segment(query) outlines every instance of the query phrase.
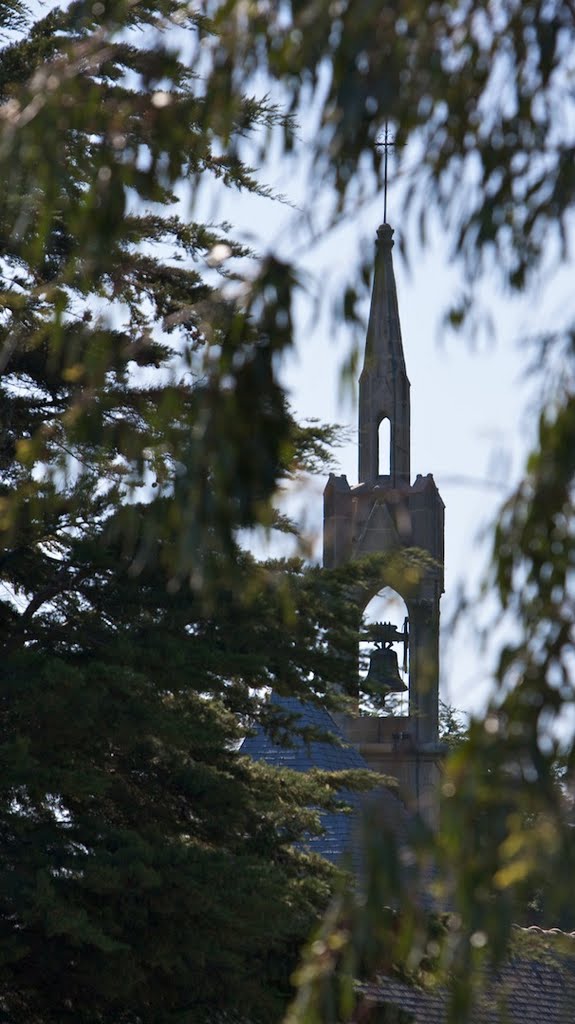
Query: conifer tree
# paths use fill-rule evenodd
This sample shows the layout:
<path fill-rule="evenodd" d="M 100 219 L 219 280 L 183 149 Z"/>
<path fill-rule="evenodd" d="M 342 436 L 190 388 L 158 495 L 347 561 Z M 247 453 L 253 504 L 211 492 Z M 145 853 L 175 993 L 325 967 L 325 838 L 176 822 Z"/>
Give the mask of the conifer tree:
<path fill-rule="evenodd" d="M 305 838 L 318 830 L 317 809 L 334 806 L 342 780 L 319 772 L 309 776 L 271 769 L 242 757 L 236 745 L 251 723 L 272 718 L 271 708 L 252 695 L 266 683 L 286 692 L 305 692 L 309 675 L 320 690 L 336 675 L 336 645 L 325 648 L 325 636 L 346 623 L 345 598 L 321 607 L 318 575 L 297 565 L 259 565 L 246 555 L 236 569 L 237 592 L 224 572 L 211 611 L 187 587 L 169 590 L 160 561 L 150 558 L 138 576 L 130 572 L 130 562 L 101 526 L 89 524 L 65 544 L 60 533 L 57 560 L 50 545 L 24 546 L 14 554 L 9 579 L 17 595 L 27 594 L 28 604 L 5 629 L 0 673 L 2 777 L 0 785 L 1 854 L 0 919 L 2 943 L 1 998 L 10 1021 L 202 1021 L 233 1010 L 253 1021 L 279 1019 L 300 945 L 321 912 L 335 880 L 333 868 L 305 852 Z M 341 658 L 340 679 L 349 664 Z M 283 718 L 268 723 L 278 731 Z M 352 772 L 346 784 L 359 784 Z"/>
<path fill-rule="evenodd" d="M 318 827 L 317 810 L 333 804 L 342 780 L 277 773 L 242 758 L 236 747 L 245 731 L 259 721 L 283 733 L 288 725 L 262 700 L 265 687 L 312 697 L 325 694 L 329 682 L 345 684 L 357 621 L 344 576 L 328 598 L 318 574 L 295 562 L 258 564 L 238 547 L 240 529 L 287 524 L 274 513 L 271 501 L 281 478 L 322 459 L 330 432 L 294 424 L 277 377 L 277 355 L 291 342 L 290 301 L 295 279 L 272 259 L 258 268 L 242 305 L 225 297 L 219 285 L 235 285 L 230 263 L 251 256 L 225 229 L 187 219 L 176 186 L 216 179 L 229 188 L 266 193 L 237 154 L 241 137 L 284 120 L 268 102 L 208 90 L 178 55 L 187 32 L 198 62 L 208 34 L 203 20 L 179 2 L 112 2 L 57 9 L 6 44 L 0 54 L 1 401 L 0 490 L 1 583 L 0 736 L 0 1007 L 10 1024 L 201 1022 L 234 1011 L 254 1021 L 276 1019 L 289 992 L 290 965 L 330 891 L 335 872 L 300 845 Z M 4 27 L 16 31 L 21 11 L 16 3 L 0 8 Z"/>
<path fill-rule="evenodd" d="M 132 500 L 141 487 L 157 487 L 159 495 L 178 493 L 169 515 L 179 519 L 180 544 L 171 570 L 178 578 L 198 571 L 197 554 L 207 533 L 227 555 L 235 549 L 235 530 L 269 520 L 269 497 L 275 490 L 279 463 L 289 461 L 293 428 L 277 376 L 277 357 L 291 341 L 291 318 L 274 318 L 278 293 L 288 312 L 295 280 L 272 260 L 253 270 L 251 288 L 242 305 L 224 298 L 220 283 L 233 287 L 236 266 L 251 255 L 224 227 L 189 221 L 189 198 L 179 201 L 177 188 L 197 189 L 211 180 L 241 193 L 268 194 L 238 156 L 242 138 L 286 120 L 269 102 L 236 95 L 226 98 L 213 78 L 208 91 L 194 69 L 210 39 L 202 18 L 174 0 L 154 3 L 112 2 L 106 4 L 74 3 L 34 24 L 25 37 L 2 50 L 0 147 L 3 317 L 0 327 L 0 364 L 10 405 L 2 449 L 4 475 L 3 526 L 6 541 L 15 545 L 29 508 L 37 499 L 46 508 L 49 488 L 81 507 L 85 499 L 85 467 L 105 478 L 109 489 Z M 152 501 L 136 548 L 127 505 L 122 525 L 127 546 L 135 558 L 145 558 L 146 540 L 164 529 Z M 177 53 L 186 46 L 195 52 L 186 64 Z"/>

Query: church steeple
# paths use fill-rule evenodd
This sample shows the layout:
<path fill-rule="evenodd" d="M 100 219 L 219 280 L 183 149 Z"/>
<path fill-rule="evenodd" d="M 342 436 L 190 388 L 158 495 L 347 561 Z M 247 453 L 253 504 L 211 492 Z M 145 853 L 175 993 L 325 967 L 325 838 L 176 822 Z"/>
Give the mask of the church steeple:
<path fill-rule="evenodd" d="M 372 297 L 363 368 L 359 384 L 359 483 L 351 488 L 346 477 L 331 474 L 324 491 L 324 566 L 333 568 L 377 553 L 391 556 L 381 563 L 380 579 L 371 584 L 357 585 L 354 597 L 363 612 L 373 597 L 388 588 L 404 601 L 408 620 L 409 701 L 407 714 L 369 715 L 350 718 L 345 728 L 348 740 L 357 744 L 372 769 L 395 775 L 406 798 L 434 821 L 441 749 L 438 743 L 439 630 L 440 600 L 443 589 L 444 531 L 444 506 L 432 475 L 417 475 L 412 484 L 410 474 L 410 385 L 406 372 L 392 259 L 393 231 L 386 222 L 378 228 Z M 416 548 L 429 556 L 416 573 L 400 572 L 401 554 Z M 350 680 L 350 694 L 360 693 L 364 683 L 359 674 Z"/>
<path fill-rule="evenodd" d="M 387 223 L 378 227 L 374 278 L 363 369 L 359 381 L 359 482 L 374 485 L 378 481 L 394 487 L 410 483 L 410 385 L 406 371 L 392 258 L 393 230 Z M 382 430 L 382 425 L 387 420 L 387 430 Z"/>

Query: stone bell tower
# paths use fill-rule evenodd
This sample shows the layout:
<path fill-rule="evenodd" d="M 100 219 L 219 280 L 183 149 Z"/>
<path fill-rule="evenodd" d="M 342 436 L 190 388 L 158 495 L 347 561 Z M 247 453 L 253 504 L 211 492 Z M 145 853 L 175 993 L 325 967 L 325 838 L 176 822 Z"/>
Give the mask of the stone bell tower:
<path fill-rule="evenodd" d="M 358 602 L 363 610 L 376 593 L 389 585 L 406 603 L 409 625 L 409 708 L 407 716 L 360 716 L 346 720 L 345 729 L 349 739 L 357 745 L 370 767 L 396 777 L 406 801 L 434 820 L 441 749 L 438 742 L 439 608 L 443 585 L 444 539 L 444 505 L 431 474 L 417 477 L 412 484 L 410 472 L 410 388 L 404 356 L 392 256 L 393 230 L 386 222 L 377 231 L 374 278 L 363 368 L 359 381 L 359 483 L 351 488 L 345 476 L 330 475 L 324 493 L 324 565 L 329 569 L 374 553 L 389 553 L 389 568 L 384 567 L 378 586 L 371 593 L 358 589 Z M 413 572 L 398 572 L 402 552 L 417 548 L 422 555 Z"/>

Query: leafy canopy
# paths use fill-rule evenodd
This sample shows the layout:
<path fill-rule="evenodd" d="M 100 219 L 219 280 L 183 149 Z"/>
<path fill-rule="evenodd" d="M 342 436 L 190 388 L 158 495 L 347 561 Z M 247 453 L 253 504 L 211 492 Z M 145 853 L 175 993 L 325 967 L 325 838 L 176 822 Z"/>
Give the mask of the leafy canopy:
<path fill-rule="evenodd" d="M 278 357 L 291 340 L 291 320 L 275 321 L 278 294 L 289 309 L 296 279 L 272 258 L 257 267 L 242 306 L 223 293 L 238 282 L 226 264 L 251 256 L 227 228 L 185 218 L 176 190 L 184 179 L 196 188 L 210 177 L 236 189 L 265 193 L 236 152 L 237 139 L 285 120 L 271 104 L 211 89 L 176 52 L 176 33 L 187 32 L 198 64 L 207 29 L 203 18 L 177 3 L 76 3 L 39 21 L 0 51 L 0 292 L 1 434 L 0 457 L 1 779 L 0 1002 L 10 1022 L 194 1022 L 237 1011 L 256 1021 L 278 1017 L 289 993 L 289 975 L 301 944 L 333 888 L 335 871 L 301 845 L 319 829 L 318 811 L 336 806 L 340 786 L 366 785 L 363 778 L 276 772 L 243 758 L 236 748 L 246 731 L 260 722 L 279 734 L 289 725 L 263 700 L 264 688 L 319 699 L 332 681 L 345 685 L 357 617 L 344 573 L 327 595 L 319 571 L 306 572 L 300 561 L 257 563 L 240 549 L 238 535 L 245 528 L 294 528 L 274 512 L 272 500 L 281 481 L 323 461 L 332 430 L 295 424 L 278 378 Z M 3 27 L 16 27 L 17 5 L 0 8 Z"/>
<path fill-rule="evenodd" d="M 301 155 L 288 113 L 317 118 L 306 149 L 311 227 L 334 223 L 381 185 L 381 151 L 374 145 L 388 117 L 397 129 L 399 166 L 407 182 L 404 207 L 426 237 L 431 210 L 439 216 L 471 285 L 452 309 L 452 322 L 464 324 L 474 305 L 472 285 L 487 267 L 511 290 L 528 287 L 537 273 L 553 271 L 566 257 L 574 194 L 572 103 L 573 10 L 568 0 L 547 3 L 398 1 L 384 6 L 374 0 L 281 4 L 209 3 L 192 10 L 178 3 L 112 3 L 75 4 L 36 23 L 23 40 L 3 48 L 0 81 L 0 230 L 3 238 L 1 358 L 6 413 L 1 458 L 4 565 L 52 551 L 51 575 L 58 574 L 58 546 L 81 539 L 83 526 L 105 530 L 135 570 L 161 563 L 175 587 L 189 577 L 204 596 L 215 565 L 237 550 L 237 528 L 273 523 L 270 501 L 280 474 L 294 462 L 295 436 L 278 376 L 278 357 L 291 345 L 297 269 L 270 256 L 246 273 L 247 251 L 223 228 L 179 218 L 178 182 L 216 181 L 255 193 L 264 190 L 242 161 L 251 128 L 262 125 L 261 153 L 272 137 L 285 154 Z M 563 813 L 553 775 L 558 743 L 551 728 L 572 705 L 573 421 L 572 373 L 574 317 L 570 308 L 561 331 L 551 327 L 539 350 L 546 366 L 561 352 L 561 371 L 541 413 L 537 442 L 521 485 L 503 510 L 494 536 L 492 590 L 518 626 L 516 640 L 501 653 L 494 706 L 447 768 L 445 820 L 439 843 L 426 847 L 452 885 L 460 922 L 444 948 L 463 975 L 485 947 L 501 955 L 510 932 L 516 886 L 534 871 L 555 878 L 558 904 L 570 890 L 571 864 Z M 400 935 L 399 952 L 425 949 L 415 910 Z M 362 276 L 342 292 L 342 309 L 353 316 Z M 23 10 L 15 2 L 0 7 L 3 27 L 13 29 Z M 251 97 L 263 75 L 281 106 Z M 11 616 L 19 582 L 8 579 L 4 615 Z M 563 749 L 568 776 L 573 772 L 574 744 L 568 731 Z M 313 201 L 327 185 L 333 189 L 330 209 Z M 460 989 L 453 1019 L 461 1020 L 467 997 Z M 522 826 L 526 807 L 536 823 L 527 836 Z M 31 589 L 28 618 L 34 621 L 38 596 Z M 187 32 L 189 60 L 177 55 Z"/>

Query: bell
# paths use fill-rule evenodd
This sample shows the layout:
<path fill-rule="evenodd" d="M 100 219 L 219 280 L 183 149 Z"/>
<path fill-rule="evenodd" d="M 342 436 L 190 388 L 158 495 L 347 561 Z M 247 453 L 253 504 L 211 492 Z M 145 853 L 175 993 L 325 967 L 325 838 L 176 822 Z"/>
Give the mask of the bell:
<path fill-rule="evenodd" d="M 386 694 L 391 692 L 398 693 L 405 692 L 408 688 L 401 678 L 399 673 L 397 653 L 390 648 L 375 648 L 371 654 L 368 673 L 365 681 L 366 689 L 376 693 Z"/>

